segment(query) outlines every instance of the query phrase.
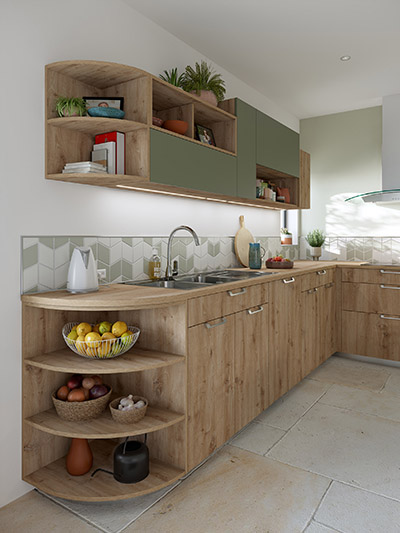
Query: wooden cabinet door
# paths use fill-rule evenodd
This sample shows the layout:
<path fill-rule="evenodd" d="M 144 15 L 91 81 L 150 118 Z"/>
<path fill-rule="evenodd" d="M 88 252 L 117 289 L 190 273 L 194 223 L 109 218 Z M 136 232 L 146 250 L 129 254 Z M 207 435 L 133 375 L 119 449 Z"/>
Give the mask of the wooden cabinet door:
<path fill-rule="evenodd" d="M 320 303 L 321 299 L 317 290 L 312 288 L 301 293 L 301 347 L 302 359 L 301 376 L 302 380 L 320 364 L 321 336 L 321 322 L 319 314 L 322 307 Z"/>
<path fill-rule="evenodd" d="M 285 393 L 302 379 L 300 311 L 300 278 L 290 275 L 286 278 L 270 283 L 270 310 L 269 333 L 269 400 L 271 404 Z"/>
<path fill-rule="evenodd" d="M 318 364 L 321 364 L 328 359 L 331 355 L 337 351 L 337 327 L 336 304 L 336 284 L 332 282 L 319 288 L 319 310 L 320 320 L 321 342 L 320 358 Z"/>
<path fill-rule="evenodd" d="M 188 329 L 188 403 L 187 411 L 188 417 L 188 471 L 196 466 L 232 436 L 234 432 L 234 424 L 233 401 L 234 397 L 233 384 L 233 372 L 235 329 L 235 318 L 233 314 L 216 320 L 195 326 Z"/>
<path fill-rule="evenodd" d="M 235 341 L 234 364 L 235 397 L 234 408 L 235 432 L 239 430 L 269 406 L 268 386 L 268 303 L 235 314 Z"/>
<path fill-rule="evenodd" d="M 236 116 L 238 117 L 237 128 L 237 196 L 252 199 L 256 198 L 256 109 L 239 99 L 236 99 Z"/>
<path fill-rule="evenodd" d="M 310 209 L 310 154 L 300 149 L 300 163 L 299 194 L 299 208 L 304 209 Z"/>

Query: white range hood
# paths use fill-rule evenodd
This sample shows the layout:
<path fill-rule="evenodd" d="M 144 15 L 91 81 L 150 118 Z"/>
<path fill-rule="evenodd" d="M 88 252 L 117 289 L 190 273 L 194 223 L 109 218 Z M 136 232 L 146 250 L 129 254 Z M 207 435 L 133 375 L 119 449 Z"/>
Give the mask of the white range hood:
<path fill-rule="evenodd" d="M 400 204 L 400 94 L 383 97 L 382 110 L 382 177 L 382 189 L 378 191 L 368 192 L 346 199 L 346 201 L 349 201 L 361 198 L 364 202 Z"/>

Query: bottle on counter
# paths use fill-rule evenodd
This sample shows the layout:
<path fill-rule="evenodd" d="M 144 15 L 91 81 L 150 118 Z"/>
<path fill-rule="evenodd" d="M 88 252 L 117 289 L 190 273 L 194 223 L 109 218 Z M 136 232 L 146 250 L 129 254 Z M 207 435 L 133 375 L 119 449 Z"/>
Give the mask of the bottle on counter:
<path fill-rule="evenodd" d="M 153 248 L 152 252 L 152 256 L 149 262 L 148 271 L 149 278 L 153 280 L 157 280 L 161 278 L 161 260 L 158 254 L 158 252 L 157 248 Z"/>

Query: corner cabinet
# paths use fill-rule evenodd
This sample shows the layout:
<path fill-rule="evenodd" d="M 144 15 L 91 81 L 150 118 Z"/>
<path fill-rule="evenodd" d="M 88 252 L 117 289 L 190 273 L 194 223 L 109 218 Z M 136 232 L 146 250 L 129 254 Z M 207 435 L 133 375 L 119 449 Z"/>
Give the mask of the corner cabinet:
<path fill-rule="evenodd" d="M 175 335 L 175 317 L 186 321 L 186 305 L 165 308 L 133 311 L 80 311 L 78 302 L 76 310 L 64 309 L 61 302 L 58 308 L 48 309 L 23 304 L 23 479 L 47 494 L 71 500 L 94 501 L 108 501 L 130 498 L 159 490 L 182 477 L 187 472 L 186 443 L 186 335 Z M 145 418 L 133 425 L 118 424 L 112 419 L 108 408 L 99 418 L 82 422 L 69 422 L 58 418 L 50 396 L 74 373 L 102 375 L 105 383 L 113 388 L 115 397 L 132 393 L 146 397 L 150 402 Z M 142 331 L 137 344 L 127 353 L 110 360 L 92 360 L 75 355 L 65 344 L 60 332 L 63 324 L 72 321 L 88 321 L 97 322 L 102 319 L 112 321 L 121 320 L 138 325 Z M 143 481 L 133 484 L 118 483 L 111 475 L 100 472 L 93 479 L 89 474 L 97 468 L 113 469 L 113 451 L 120 439 L 129 436 L 141 439 L 145 434 L 150 453 L 150 474 Z M 66 470 L 65 461 L 71 438 L 89 438 L 93 456 L 93 466 L 90 472 L 82 476 L 70 476 Z M 156 329 L 159 322 L 163 322 L 163 332 Z"/>

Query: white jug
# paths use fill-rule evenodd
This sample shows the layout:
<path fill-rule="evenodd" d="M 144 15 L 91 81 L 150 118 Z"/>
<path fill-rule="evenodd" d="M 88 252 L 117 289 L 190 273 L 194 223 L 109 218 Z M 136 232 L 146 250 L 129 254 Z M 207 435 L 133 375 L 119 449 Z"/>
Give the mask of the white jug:
<path fill-rule="evenodd" d="M 76 247 L 73 252 L 68 273 L 67 290 L 72 293 L 83 293 L 97 291 L 98 289 L 98 280 L 96 264 L 91 247 Z"/>

